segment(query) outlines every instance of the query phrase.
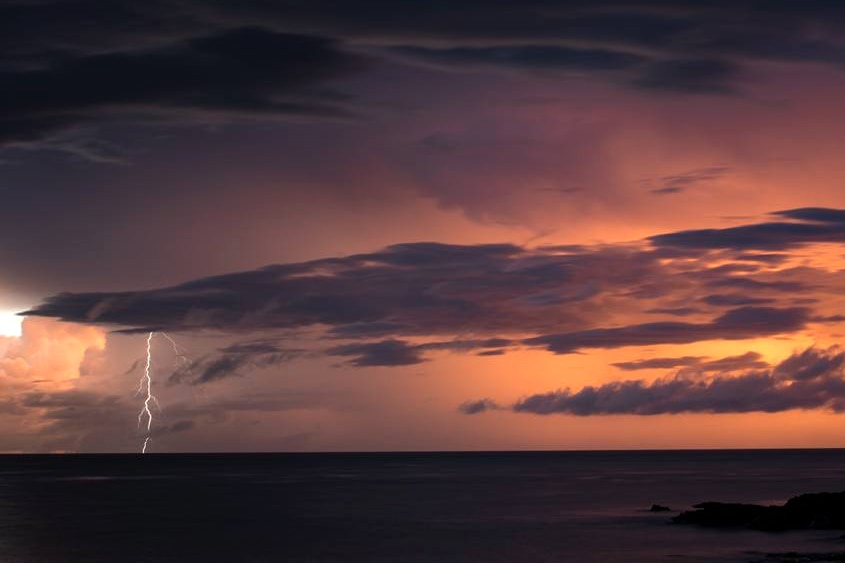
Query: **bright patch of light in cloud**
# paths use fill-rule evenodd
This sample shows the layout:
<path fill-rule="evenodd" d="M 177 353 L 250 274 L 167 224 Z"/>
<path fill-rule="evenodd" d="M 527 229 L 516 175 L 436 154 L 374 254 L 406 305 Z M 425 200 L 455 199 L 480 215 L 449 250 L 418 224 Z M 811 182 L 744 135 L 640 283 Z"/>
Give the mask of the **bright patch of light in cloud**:
<path fill-rule="evenodd" d="M 19 337 L 21 334 L 21 325 L 24 317 L 19 316 L 14 312 L 0 311 L 0 336 L 10 336 Z"/>

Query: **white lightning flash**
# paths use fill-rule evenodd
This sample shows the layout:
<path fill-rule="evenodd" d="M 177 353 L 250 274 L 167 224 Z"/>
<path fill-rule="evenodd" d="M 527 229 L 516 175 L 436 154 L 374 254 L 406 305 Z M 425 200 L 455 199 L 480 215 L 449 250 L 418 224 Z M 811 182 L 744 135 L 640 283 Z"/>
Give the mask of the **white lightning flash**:
<path fill-rule="evenodd" d="M 146 360 L 144 372 L 139 383 L 138 393 L 145 393 L 145 397 L 143 405 L 138 415 L 138 426 L 140 427 L 146 416 L 146 425 L 147 435 L 142 446 L 141 453 L 145 453 L 151 437 L 150 434 L 153 417 L 150 404 L 154 402 L 158 405 L 158 401 L 152 393 L 151 389 L 152 385 L 152 379 L 151 375 L 152 369 L 152 340 L 156 332 L 149 332 L 146 342 Z"/>
<path fill-rule="evenodd" d="M 153 412 L 150 407 L 154 403 L 160 412 L 161 408 L 157 398 L 152 393 L 152 377 L 153 371 L 152 346 L 154 337 L 159 335 L 165 338 L 171 345 L 176 358 L 181 361 L 186 370 L 190 371 L 192 363 L 185 350 L 176 343 L 167 333 L 150 331 L 146 340 L 146 360 L 143 374 L 139 382 L 138 389 L 136 395 L 144 394 L 144 401 L 138 416 L 138 427 L 144 424 L 146 431 L 146 436 L 141 448 L 141 454 L 146 453 L 151 440 L 151 430 L 153 419 Z"/>
<path fill-rule="evenodd" d="M 179 361 L 181 361 L 184 366 L 190 370 L 192 363 L 188 356 L 186 354 L 187 350 L 177 344 L 167 333 L 163 332 L 159 332 L 160 335 L 167 339 L 172 346 L 174 354 Z"/>

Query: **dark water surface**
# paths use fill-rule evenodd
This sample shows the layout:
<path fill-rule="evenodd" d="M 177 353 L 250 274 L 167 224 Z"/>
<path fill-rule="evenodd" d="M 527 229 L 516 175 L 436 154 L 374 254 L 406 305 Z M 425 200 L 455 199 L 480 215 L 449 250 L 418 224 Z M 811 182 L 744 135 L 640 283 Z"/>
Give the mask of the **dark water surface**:
<path fill-rule="evenodd" d="M 402 562 L 425 563 L 474 562 L 549 562 L 744 561 L 754 557 L 749 551 L 845 551 L 845 545 L 836 532 L 770 534 L 748 531 L 716 531 L 667 524 L 670 515 L 644 512 L 653 502 L 681 510 L 701 501 L 781 502 L 798 493 L 845 490 L 845 450 L 737 451 L 454 453 L 332 454 L 0 456 L 0 563 L 105 562 Z"/>

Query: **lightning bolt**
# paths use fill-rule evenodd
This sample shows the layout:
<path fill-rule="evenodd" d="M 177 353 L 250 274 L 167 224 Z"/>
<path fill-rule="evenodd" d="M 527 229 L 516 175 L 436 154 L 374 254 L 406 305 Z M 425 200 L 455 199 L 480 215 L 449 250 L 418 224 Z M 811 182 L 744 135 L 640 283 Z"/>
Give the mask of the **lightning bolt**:
<path fill-rule="evenodd" d="M 153 420 L 153 413 L 150 407 L 153 403 L 160 411 L 161 408 L 157 398 L 152 393 L 152 350 L 153 338 L 159 336 L 164 337 L 171 345 L 175 355 L 190 372 L 192 362 L 183 349 L 167 333 L 150 331 L 146 339 L 146 359 L 143 374 L 140 379 L 136 395 L 144 395 L 144 401 L 138 416 L 138 428 L 144 423 L 146 430 L 146 436 L 141 448 L 141 454 L 146 453 L 151 440 L 151 428 Z"/>
<path fill-rule="evenodd" d="M 167 340 L 168 340 L 172 347 L 175 355 L 182 363 L 185 366 L 190 370 L 192 362 L 186 354 L 187 350 L 186 350 L 177 344 L 174 339 L 170 337 L 166 332 L 160 332 L 156 334 L 163 336 Z"/>
<path fill-rule="evenodd" d="M 138 426 L 140 427 L 146 416 L 146 425 L 147 435 L 142 446 L 141 453 L 146 453 L 148 444 L 151 438 L 150 433 L 153 417 L 150 404 L 154 402 L 158 406 L 158 402 L 151 390 L 152 382 L 151 371 L 152 373 L 152 340 L 156 333 L 154 332 L 149 332 L 146 342 L 146 360 L 144 372 L 139 383 L 138 393 L 145 393 L 145 397 L 143 405 L 138 415 Z"/>

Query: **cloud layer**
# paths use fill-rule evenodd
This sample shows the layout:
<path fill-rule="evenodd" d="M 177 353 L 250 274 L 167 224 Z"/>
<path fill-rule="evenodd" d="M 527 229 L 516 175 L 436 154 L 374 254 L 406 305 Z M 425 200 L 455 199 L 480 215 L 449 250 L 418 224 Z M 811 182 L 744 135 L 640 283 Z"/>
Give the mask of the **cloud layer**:
<path fill-rule="evenodd" d="M 353 366 L 397 366 L 421 363 L 430 352 L 445 351 L 499 354 L 516 347 L 540 347 L 556 354 L 569 354 L 585 350 L 722 340 L 738 340 L 799 332 L 813 323 L 839 322 L 835 310 L 821 316 L 811 307 L 825 291 L 835 292 L 842 282 L 838 275 L 808 267 L 785 267 L 765 254 L 755 257 L 747 238 L 737 241 L 735 231 L 770 233 L 771 222 L 695 234 L 706 247 L 667 244 L 688 235 L 684 232 L 661 235 L 638 244 L 529 248 L 509 244 L 455 245 L 432 243 L 398 244 L 376 252 L 297 263 L 275 265 L 256 270 L 205 278 L 162 289 L 133 292 L 58 294 L 26 314 L 115 327 L 129 331 L 214 331 L 239 334 L 254 331 L 275 331 L 279 334 L 314 331 L 324 339 L 353 341 L 324 348 L 326 355 L 348 357 Z M 837 242 L 841 210 L 797 209 L 776 214 L 791 221 L 776 224 L 783 235 L 777 246 L 793 247 L 811 242 Z M 223 352 L 214 360 L 204 358 L 197 381 L 210 381 L 253 362 L 273 362 L 290 354 L 269 341 Z M 826 233 L 808 240 L 803 234 L 806 227 Z M 770 240 L 759 249 L 771 249 Z M 696 308 L 680 306 L 696 302 Z"/>
<path fill-rule="evenodd" d="M 318 0 L 310 3 L 253 1 L 201 3 L 161 0 L 140 4 L 126 1 L 76 0 L 69 2 L 5 3 L 0 10 L 2 111 L 0 115 L 0 143 L 36 142 L 70 126 L 118 119 L 153 122 L 162 119 L 185 122 L 202 112 L 223 120 L 254 113 L 305 116 L 345 114 L 345 108 L 325 85 L 348 71 L 361 71 L 360 51 L 386 64 L 427 65 L 459 70 L 497 70 L 528 73 L 539 71 L 591 75 L 630 87 L 675 94 L 729 94 L 739 92 L 750 67 L 757 63 L 822 64 L 838 69 L 845 60 L 845 51 L 838 40 L 844 26 L 842 10 L 833 3 L 767 3 L 765 17 L 758 17 L 759 4 L 752 1 L 666 4 L 623 0 L 601 2 L 533 0 L 516 4 L 462 1 L 458 10 L 453 3 L 400 1 L 387 4 L 374 0 L 356 3 L 354 8 Z M 83 34 L 73 22 L 91 22 Z"/>
<path fill-rule="evenodd" d="M 228 114 L 234 118 L 240 116 L 286 114 L 313 116 L 341 116 L 344 112 L 330 92 L 313 88 L 324 81 L 350 71 L 362 64 L 359 57 L 340 51 L 333 40 L 292 34 L 277 33 L 259 28 L 243 28 L 208 36 L 192 38 L 142 51 L 67 56 L 45 68 L 0 71 L 0 142 L 36 140 L 58 130 L 93 118 L 148 113 L 151 120 L 172 119 L 168 114 L 179 115 L 182 121 L 192 112 L 201 120 L 203 114 Z"/>
<path fill-rule="evenodd" d="M 756 369 L 741 371 L 721 371 L 711 378 L 688 370 L 648 383 L 641 380 L 619 381 L 595 387 L 588 386 L 574 392 L 567 389 L 531 395 L 520 399 L 512 406 L 513 411 L 536 414 L 569 414 L 581 416 L 620 414 L 652 415 L 686 413 L 717 413 L 778 412 L 795 409 L 826 409 L 838 412 L 845 410 L 845 381 L 842 369 L 845 362 L 845 353 L 837 348 L 823 350 L 811 348 L 792 356 L 770 369 Z"/>

